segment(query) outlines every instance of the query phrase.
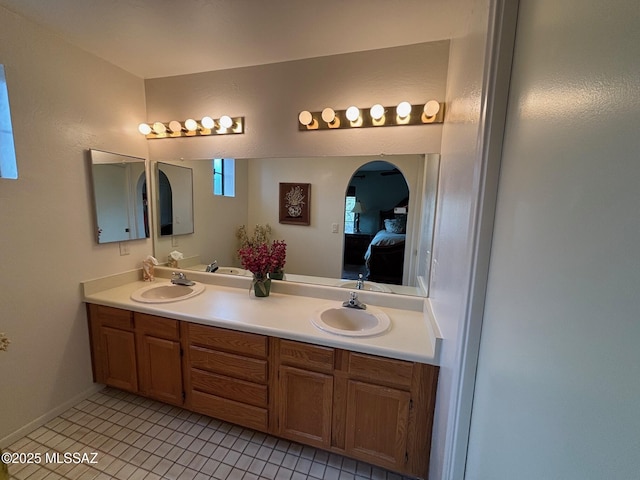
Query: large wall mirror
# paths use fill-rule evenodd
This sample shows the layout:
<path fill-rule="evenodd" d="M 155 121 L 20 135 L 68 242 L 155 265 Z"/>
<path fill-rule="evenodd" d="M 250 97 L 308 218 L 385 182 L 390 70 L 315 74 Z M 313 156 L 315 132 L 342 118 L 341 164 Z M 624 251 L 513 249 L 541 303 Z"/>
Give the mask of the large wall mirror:
<path fill-rule="evenodd" d="M 403 224 L 404 238 L 401 273 L 392 280 L 382 278 L 368 283 L 384 285 L 383 291 L 413 295 L 424 295 L 424 288 L 419 287 L 418 277 L 428 279 L 439 160 L 439 154 L 402 154 L 404 155 L 236 159 L 234 171 L 235 191 L 234 196 L 215 195 L 213 191 L 213 159 L 162 161 L 162 166 L 169 164 L 192 169 L 193 175 L 194 223 L 196 233 L 178 238 L 157 235 L 154 239 L 154 253 L 162 263 L 173 249 L 180 251 L 185 258 L 180 267 L 202 270 L 215 260 L 220 267 L 238 267 L 236 230 L 243 224 L 251 230 L 257 224 L 269 224 L 272 228 L 272 239 L 284 240 L 287 244 L 286 280 L 338 286 L 353 287 L 348 282 L 354 280 L 346 275 L 345 258 L 353 253 L 348 238 L 354 226 L 348 224 L 352 208 L 347 205 L 348 197 L 355 185 L 355 198 L 361 200 L 365 210 L 359 214 L 359 229 L 370 242 L 384 224 L 380 215 L 391 210 L 393 218 L 399 217 Z M 308 183 L 312 185 L 310 200 L 310 225 L 279 224 L 279 183 Z M 354 255 L 358 256 L 369 246 L 362 244 Z M 364 265 L 364 258 L 357 258 Z"/>
<path fill-rule="evenodd" d="M 149 230 L 148 193 L 145 159 L 91 149 L 90 154 L 96 221 L 96 238 L 98 243 L 118 242 L 145 238 L 149 238 Z"/>

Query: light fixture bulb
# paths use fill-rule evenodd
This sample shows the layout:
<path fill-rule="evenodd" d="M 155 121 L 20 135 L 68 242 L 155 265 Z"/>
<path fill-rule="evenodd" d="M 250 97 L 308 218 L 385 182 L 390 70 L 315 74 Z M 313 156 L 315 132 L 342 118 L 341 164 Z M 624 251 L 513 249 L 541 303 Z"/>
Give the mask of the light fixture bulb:
<path fill-rule="evenodd" d="M 376 104 L 371 107 L 370 112 L 371 117 L 375 120 L 380 120 L 384 115 L 384 107 L 380 104 Z"/>
<path fill-rule="evenodd" d="M 233 124 L 233 121 L 230 116 L 225 115 L 219 118 L 220 126 L 226 129 L 231 128 Z"/>
<path fill-rule="evenodd" d="M 193 119 L 187 119 L 184 124 L 186 129 L 191 132 L 193 132 L 197 130 L 198 126 L 197 122 Z"/>
<path fill-rule="evenodd" d="M 335 112 L 332 108 L 328 107 L 322 111 L 321 118 L 327 123 L 331 123 L 335 120 L 336 114 L 335 116 Z"/>
<path fill-rule="evenodd" d="M 305 111 L 300 112 L 299 117 L 299 122 L 303 125 L 307 126 L 312 123 L 313 119 L 312 115 L 310 112 L 305 110 Z"/>
<path fill-rule="evenodd" d="M 440 109 L 440 103 L 434 100 L 430 100 L 432 101 L 427 102 L 424 107 L 424 113 L 427 117 L 431 117 L 436 116 Z"/>
<path fill-rule="evenodd" d="M 174 133 L 178 133 L 182 130 L 182 126 L 179 121 L 171 120 L 173 121 L 169 122 L 169 129 Z"/>
<path fill-rule="evenodd" d="M 354 122 L 358 120 L 360 116 L 360 111 L 358 107 L 354 106 L 350 106 L 346 111 L 346 116 L 349 121 Z"/>
<path fill-rule="evenodd" d="M 397 116 L 403 119 L 410 115 L 412 108 L 411 104 L 406 101 L 402 101 L 404 102 L 399 103 L 396 109 Z"/>
<path fill-rule="evenodd" d="M 214 121 L 210 116 L 206 116 L 201 119 L 201 123 L 202 127 L 208 129 L 212 129 L 214 126 Z"/>
<path fill-rule="evenodd" d="M 166 126 L 161 122 L 155 122 L 153 125 L 153 130 L 156 134 L 160 135 L 161 134 L 166 133 Z"/>
<path fill-rule="evenodd" d="M 141 123 L 140 125 L 139 123 L 138 130 L 139 132 L 144 135 L 148 135 L 150 134 L 152 130 L 150 126 L 149 125 L 145 123 Z"/>

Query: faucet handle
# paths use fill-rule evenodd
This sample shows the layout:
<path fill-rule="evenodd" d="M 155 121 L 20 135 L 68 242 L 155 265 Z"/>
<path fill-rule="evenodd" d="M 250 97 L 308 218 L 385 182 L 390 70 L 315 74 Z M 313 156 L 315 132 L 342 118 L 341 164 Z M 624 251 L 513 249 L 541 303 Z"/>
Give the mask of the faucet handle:
<path fill-rule="evenodd" d="M 349 300 L 344 302 L 343 303 L 343 307 L 347 307 L 352 308 L 361 309 L 363 310 L 367 308 L 366 305 L 361 302 L 358 298 L 357 292 L 355 291 L 351 291 L 349 296 Z"/>

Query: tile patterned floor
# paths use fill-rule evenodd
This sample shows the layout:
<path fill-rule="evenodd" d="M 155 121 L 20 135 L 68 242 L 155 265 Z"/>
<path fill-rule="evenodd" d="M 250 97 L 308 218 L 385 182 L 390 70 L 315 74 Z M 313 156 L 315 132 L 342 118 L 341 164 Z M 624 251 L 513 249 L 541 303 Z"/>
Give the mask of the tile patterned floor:
<path fill-rule="evenodd" d="M 155 480 L 159 479 L 182 480 L 226 479 L 311 480 L 321 479 L 338 480 L 400 480 L 405 478 L 367 464 L 287 441 L 110 388 L 106 388 L 4 449 L 10 453 L 31 455 L 31 463 L 14 463 L 9 466 L 11 477 L 20 480 L 110 480 Z M 22 455 L 22 461 L 29 459 Z"/>

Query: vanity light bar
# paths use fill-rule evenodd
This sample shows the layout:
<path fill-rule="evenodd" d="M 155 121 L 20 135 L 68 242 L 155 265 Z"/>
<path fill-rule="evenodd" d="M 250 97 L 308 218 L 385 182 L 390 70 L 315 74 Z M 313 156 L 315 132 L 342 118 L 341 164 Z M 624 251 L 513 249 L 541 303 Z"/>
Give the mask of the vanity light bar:
<path fill-rule="evenodd" d="M 424 104 L 417 104 L 413 105 L 408 102 L 401 102 L 396 106 L 386 107 L 380 104 L 376 104 L 366 109 L 351 106 L 345 110 L 333 110 L 330 106 L 319 112 L 301 111 L 298 118 L 298 127 L 300 131 L 355 128 L 413 125 L 420 125 L 438 123 L 443 123 L 444 115 L 444 104 L 432 99 Z"/>
<path fill-rule="evenodd" d="M 149 139 L 189 137 L 216 135 L 241 134 L 244 133 L 244 117 L 231 117 L 225 115 L 217 119 L 206 116 L 202 118 L 199 122 L 193 119 L 188 119 L 181 122 L 174 120 L 167 122 L 141 123 L 138 127 L 138 131 Z"/>

